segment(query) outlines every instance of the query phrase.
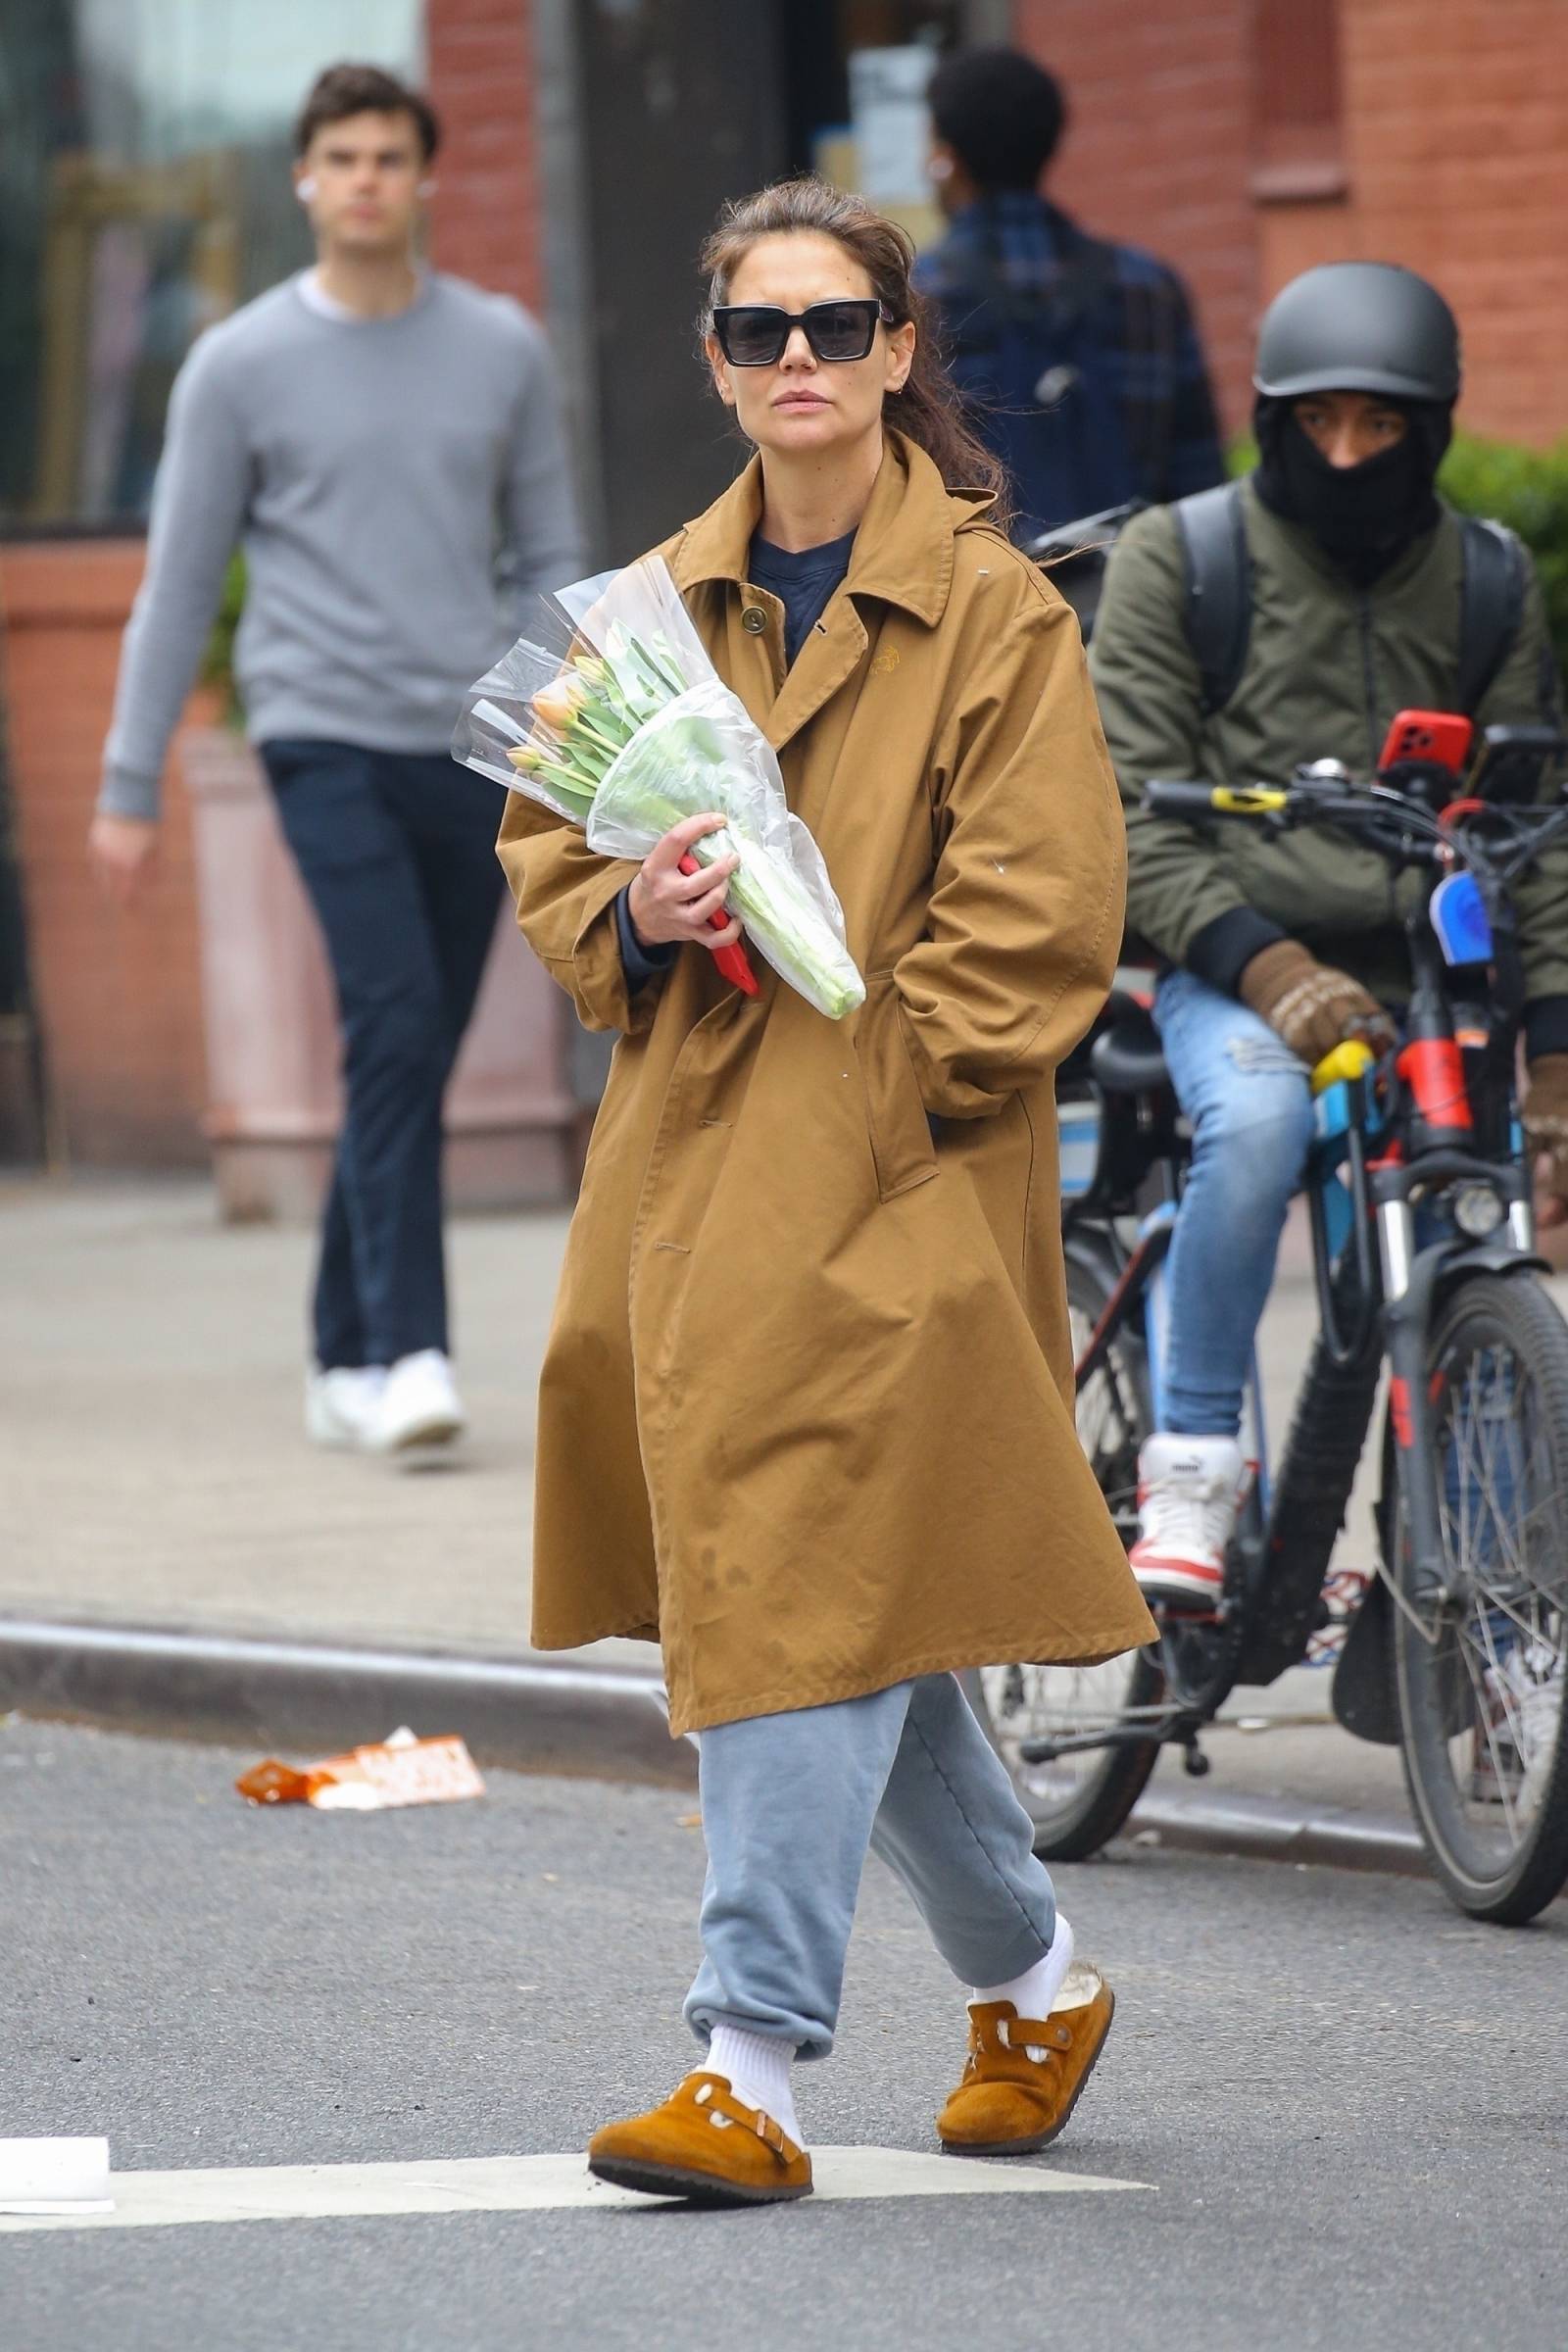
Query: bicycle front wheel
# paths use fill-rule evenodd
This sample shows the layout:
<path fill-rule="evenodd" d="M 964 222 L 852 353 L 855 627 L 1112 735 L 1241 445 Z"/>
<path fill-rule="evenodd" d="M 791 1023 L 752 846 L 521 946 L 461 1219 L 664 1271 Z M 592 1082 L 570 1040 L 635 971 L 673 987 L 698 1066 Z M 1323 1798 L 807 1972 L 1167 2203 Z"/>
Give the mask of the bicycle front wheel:
<path fill-rule="evenodd" d="M 1035 1825 L 1035 1850 L 1049 1860 L 1078 1860 L 1095 1852 L 1119 1832 L 1147 1784 L 1158 1755 L 1158 1741 L 1137 1738 L 1138 1728 L 1161 1714 L 1163 1674 L 1157 1650 L 1142 1649 L 1090 1668 L 1013 1662 L 983 1668 L 961 1677 L 968 1697 Z M 1102 1364 L 1079 1391 L 1076 1412 L 1079 1437 L 1124 1543 L 1130 1545 L 1137 1533 L 1137 1460 L 1153 1419 L 1142 1342 L 1129 1331 L 1113 1341 Z M 1071 1338 L 1075 1357 L 1081 1357 L 1110 1297 L 1108 1272 L 1068 1246 L 1067 1283 Z M 1048 1761 L 1030 1761 L 1023 1752 L 1027 1743 L 1044 1740 L 1076 1743 Z M 1114 1735 L 1111 1744 L 1094 1744 L 1105 1732 Z"/>
<path fill-rule="evenodd" d="M 1527 1275 L 1473 1277 L 1452 1294 L 1433 1333 L 1428 1360 L 1443 1548 L 1442 1592 L 1432 1596 L 1413 1592 L 1401 1505 L 1395 1548 L 1395 1669 L 1407 1787 L 1438 1876 L 1456 1905 L 1474 1918 L 1523 1924 L 1550 1902 L 1568 1880 L 1568 1735 L 1563 1698 L 1568 1676 L 1568 1327 L 1541 1286 Z"/>

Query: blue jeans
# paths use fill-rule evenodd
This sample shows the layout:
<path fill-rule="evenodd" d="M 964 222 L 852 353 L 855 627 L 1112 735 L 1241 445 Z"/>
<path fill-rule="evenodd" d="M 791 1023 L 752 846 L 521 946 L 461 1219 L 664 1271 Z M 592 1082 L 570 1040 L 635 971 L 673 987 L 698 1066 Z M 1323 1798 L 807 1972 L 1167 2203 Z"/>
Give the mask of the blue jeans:
<path fill-rule="evenodd" d="M 791 2041 L 803 2057 L 824 2057 L 832 2047 L 849 1938 L 865 1854 L 873 1849 L 901 1876 L 920 1909 L 941 1956 L 965 1985 L 1002 1984 L 1021 1975 L 1049 1951 L 1055 1930 L 1055 1902 L 1049 1874 L 1033 1852 L 1033 1827 L 954 1675 L 938 1673 L 853 1700 L 738 1721 L 699 1734 L 701 1803 L 709 1862 L 701 1918 L 704 1959 L 685 2004 L 686 2020 L 704 2042 L 718 2022 Z"/>
<path fill-rule="evenodd" d="M 421 1349 L 448 1348 L 441 1180 L 443 1093 L 475 1000 L 494 931 L 504 877 L 495 854 L 498 802 L 443 755 L 396 755 L 325 740 L 273 740 L 260 746 L 285 834 L 319 920 L 335 982 L 343 1033 L 346 1108 L 322 1228 L 313 1310 L 315 1353 L 323 1368 L 386 1364 Z"/>
<path fill-rule="evenodd" d="M 1168 1334 L 1161 1387 L 1163 1426 L 1184 1435 L 1235 1436 L 1240 1429 L 1244 1390 L 1258 1325 L 1267 1299 L 1288 1203 L 1300 1183 L 1313 1125 L 1307 1067 L 1258 1015 L 1187 972 L 1165 974 L 1156 988 L 1153 1012 L 1177 1098 L 1193 1128 L 1192 1163 L 1167 1265 Z"/>

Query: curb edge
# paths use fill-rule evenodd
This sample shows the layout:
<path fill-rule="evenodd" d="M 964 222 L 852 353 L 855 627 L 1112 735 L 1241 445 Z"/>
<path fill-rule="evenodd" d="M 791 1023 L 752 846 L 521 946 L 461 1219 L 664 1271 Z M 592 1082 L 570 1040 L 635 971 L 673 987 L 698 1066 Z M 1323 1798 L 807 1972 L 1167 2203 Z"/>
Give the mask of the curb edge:
<path fill-rule="evenodd" d="M 294 1746 L 324 1752 L 381 1738 L 402 1721 L 464 1737 L 481 1764 L 691 1788 L 696 1778 L 695 1748 L 669 1735 L 662 1681 L 633 1671 L 341 1645 L 304 1644 L 129 1626 L 60 1623 L 0 1616 L 0 1711 L 84 1722 L 108 1729 L 270 1748 Z"/>
<path fill-rule="evenodd" d="M 636 1781 L 688 1789 L 697 1782 L 694 1742 L 670 1738 L 661 1678 L 628 1670 L 360 1646 L 299 1643 L 143 1627 L 0 1616 L 0 1712 L 83 1722 L 102 1729 L 244 1745 L 332 1750 L 381 1737 L 401 1721 L 465 1738 L 479 1763 L 519 1771 Z M 1426 1855 L 1414 1826 L 1388 1815 L 1301 1809 L 1272 1798 L 1153 1795 L 1142 1799 L 1121 1836 L 1152 1832 L 1172 1848 L 1414 1876 L 1427 1875 Z"/>
<path fill-rule="evenodd" d="M 1318 1865 L 1413 1877 L 1431 1875 L 1425 1850 L 1414 1825 L 1385 1813 L 1356 1813 L 1338 1808 L 1304 1809 L 1274 1798 L 1155 1796 L 1140 1801 L 1121 1836 L 1136 1838 L 1140 1832 L 1154 1832 L 1162 1843 L 1179 1848 L 1276 1862 Z"/>

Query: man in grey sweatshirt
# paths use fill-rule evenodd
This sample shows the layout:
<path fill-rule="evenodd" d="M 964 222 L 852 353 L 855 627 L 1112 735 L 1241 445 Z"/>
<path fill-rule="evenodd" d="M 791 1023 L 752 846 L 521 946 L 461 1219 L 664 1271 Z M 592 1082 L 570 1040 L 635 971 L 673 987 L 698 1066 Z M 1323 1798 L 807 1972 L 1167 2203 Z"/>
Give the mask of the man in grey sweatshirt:
<path fill-rule="evenodd" d="M 156 849 L 160 771 L 212 625 L 232 548 L 244 547 L 248 594 L 234 653 L 238 684 L 285 831 L 321 923 L 336 981 L 345 1047 L 346 1116 L 320 1240 L 306 1428 L 317 1442 L 395 1450 L 451 1441 L 465 1424 L 449 1362 L 441 1221 L 441 1098 L 478 989 L 502 888 L 495 801 L 448 756 L 462 695 L 516 635 L 532 593 L 564 585 L 582 566 L 551 358 L 540 327 L 514 302 L 416 267 L 413 241 L 439 127 L 425 99 L 372 67 L 335 66 L 318 78 L 296 126 L 296 191 L 312 217 L 319 262 L 203 335 L 176 380 L 152 514 L 146 573 L 127 630 L 89 857 L 106 888 L 131 903 Z"/>

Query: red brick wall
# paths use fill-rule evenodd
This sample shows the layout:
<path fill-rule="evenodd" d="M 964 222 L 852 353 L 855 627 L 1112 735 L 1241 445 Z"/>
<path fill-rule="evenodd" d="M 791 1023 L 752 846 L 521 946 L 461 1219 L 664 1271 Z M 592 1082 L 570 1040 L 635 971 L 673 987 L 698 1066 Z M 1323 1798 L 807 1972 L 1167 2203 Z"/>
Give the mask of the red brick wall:
<path fill-rule="evenodd" d="M 1150 246 L 1181 269 L 1194 290 L 1230 426 L 1246 421 L 1250 342 L 1261 304 L 1293 273 L 1318 261 L 1348 257 L 1400 260 L 1434 277 L 1459 312 L 1467 352 L 1466 420 L 1479 431 L 1544 445 L 1568 432 L 1568 54 L 1562 0 L 1341 0 L 1339 23 L 1346 195 L 1339 201 L 1254 201 L 1253 10 L 1250 0 L 1196 0 L 1184 11 L 1136 0 L 1014 0 L 1015 37 L 1062 75 L 1075 114 L 1054 184 L 1088 224 Z"/>
<path fill-rule="evenodd" d="M 539 308 L 542 295 L 528 0 L 430 0 L 428 34 L 429 93 L 443 119 L 444 144 L 437 162 L 438 192 L 434 201 L 432 252 L 440 267 Z"/>
<path fill-rule="evenodd" d="M 1341 8 L 1353 242 L 1345 249 L 1364 257 L 1399 260 L 1431 275 L 1454 304 L 1464 332 L 1468 366 L 1464 416 L 1475 430 L 1545 445 L 1568 430 L 1568 25 L 1561 0 L 1352 0 Z"/>
<path fill-rule="evenodd" d="M 95 1164 L 200 1165 L 208 1156 L 200 1126 L 204 1096 L 204 1052 L 188 803 L 176 780 L 170 783 L 157 882 L 133 910 L 118 911 L 101 901 L 86 868 L 84 844 L 96 792 L 123 628 L 142 566 L 142 547 L 134 542 L 9 546 L 0 555 L 0 600 L 5 616 L 11 768 L 34 992 L 38 1002 L 55 1104 L 71 1158 Z"/>
<path fill-rule="evenodd" d="M 1014 0 L 1015 38 L 1061 77 L 1072 109 L 1067 135 L 1052 183 L 1053 191 L 1094 230 L 1148 247 L 1181 270 L 1195 299 L 1212 369 L 1231 428 L 1245 422 L 1250 350 L 1257 304 L 1255 233 L 1250 195 L 1250 7 L 1247 0 L 1190 0 L 1186 8 L 1152 5 L 1150 0 Z"/>

